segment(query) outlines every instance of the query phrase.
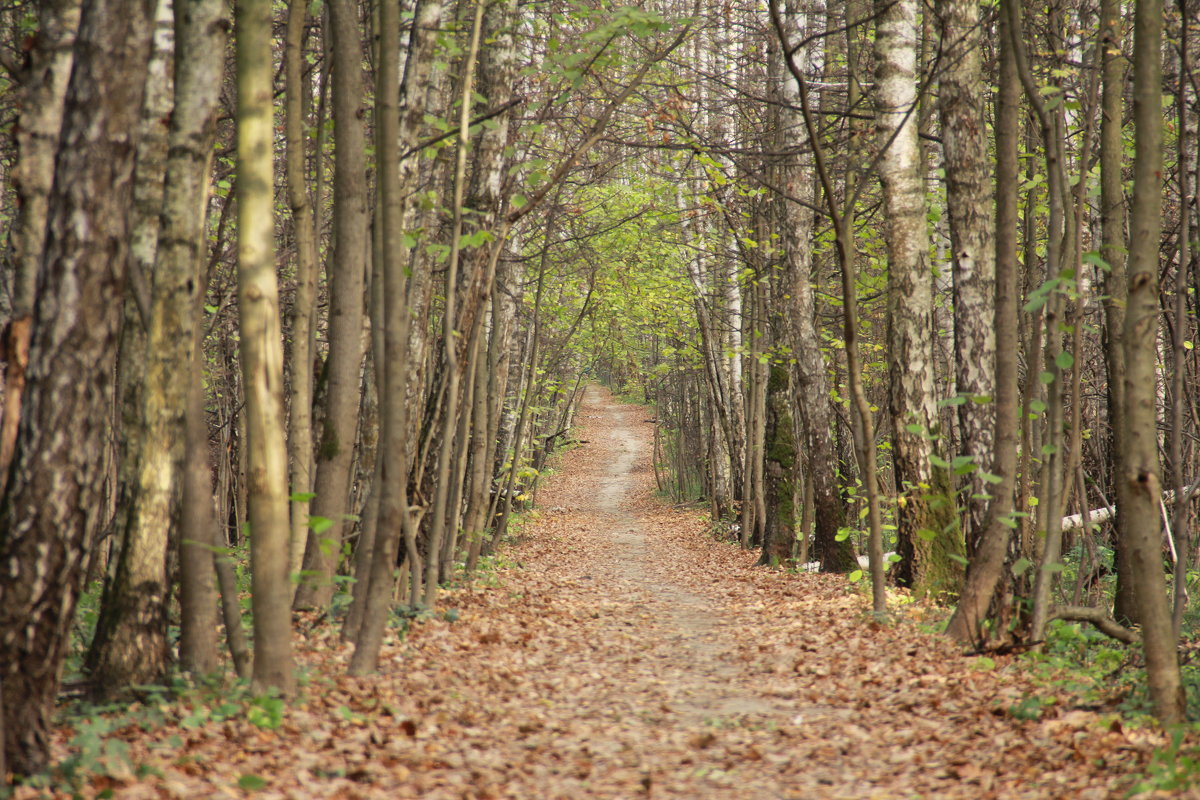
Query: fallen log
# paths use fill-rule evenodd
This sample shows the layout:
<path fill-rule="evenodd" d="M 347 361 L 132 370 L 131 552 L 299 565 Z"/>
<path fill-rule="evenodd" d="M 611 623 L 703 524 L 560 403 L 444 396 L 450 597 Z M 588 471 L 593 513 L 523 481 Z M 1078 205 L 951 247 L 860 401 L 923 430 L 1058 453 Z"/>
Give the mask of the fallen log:
<path fill-rule="evenodd" d="M 1091 510 L 1086 515 L 1090 524 L 1095 525 L 1108 521 L 1116 516 L 1116 506 L 1106 506 Z M 1063 531 L 1083 530 L 1085 514 L 1077 514 L 1063 517 L 1062 526 Z M 1179 489 L 1183 492 L 1184 501 L 1190 500 L 1193 495 L 1200 489 L 1200 477 L 1188 487 Z M 1163 491 L 1162 498 L 1163 503 L 1173 503 L 1177 489 Z"/>
<path fill-rule="evenodd" d="M 1053 609 L 1049 619 L 1060 619 L 1070 621 L 1088 622 L 1110 637 L 1127 644 L 1133 644 L 1140 641 L 1140 634 L 1122 625 L 1115 620 L 1102 608 L 1083 606 L 1058 606 Z"/>

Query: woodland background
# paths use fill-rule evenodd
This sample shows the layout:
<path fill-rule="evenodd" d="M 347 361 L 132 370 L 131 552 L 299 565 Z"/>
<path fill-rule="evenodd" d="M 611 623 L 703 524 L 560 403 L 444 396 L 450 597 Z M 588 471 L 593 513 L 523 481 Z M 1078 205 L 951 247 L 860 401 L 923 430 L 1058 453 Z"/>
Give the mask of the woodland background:
<path fill-rule="evenodd" d="M 372 673 L 393 604 L 435 609 L 440 584 L 488 554 L 535 495 L 548 455 L 569 436 L 581 386 L 596 379 L 653 404 L 658 488 L 678 503 L 705 502 L 720 532 L 762 552 L 763 565 L 806 564 L 871 582 L 876 616 L 887 617 L 885 580 L 955 609 L 946 634 L 977 650 L 1040 647 L 1053 619 L 1083 620 L 1143 651 L 1156 714 L 1167 723 L 1186 717 L 1177 642 L 1193 635 L 1199 366 L 1196 357 L 1197 13 L 1192 3 L 1059 1 L 773 0 L 769 3 L 415 1 L 46 0 L 1 8 L 5 364 L 0 456 L 0 694 L 7 769 L 20 776 L 42 770 L 65 663 L 95 697 L 122 697 L 178 668 L 199 675 L 218 670 L 223 629 L 234 669 L 261 689 L 291 690 L 293 609 L 322 611 L 356 647 L 351 672 Z M 238 598 L 240 572 L 250 574 L 249 609 Z"/>

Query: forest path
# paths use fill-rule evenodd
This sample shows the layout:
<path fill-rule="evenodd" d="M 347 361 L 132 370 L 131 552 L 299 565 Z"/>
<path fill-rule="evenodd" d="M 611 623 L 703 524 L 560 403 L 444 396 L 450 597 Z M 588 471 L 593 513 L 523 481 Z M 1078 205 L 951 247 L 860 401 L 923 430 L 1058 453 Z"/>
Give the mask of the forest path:
<path fill-rule="evenodd" d="M 1161 736 L 1111 725 L 1100 713 L 1057 705 L 1044 709 L 1039 720 L 1020 720 L 1005 712 L 1031 691 L 1026 672 L 965 656 L 941 637 L 920 632 L 911 620 L 883 628 L 870 623 L 864 592 L 839 576 L 799 575 L 754 566 L 757 555 L 706 535 L 706 514 L 672 507 L 655 496 L 647 409 L 616 402 L 606 389 L 588 387 L 578 421 L 583 443 L 560 457 L 515 545 L 473 584 L 445 591 L 438 612 L 385 643 L 380 675 L 359 680 L 344 676 L 350 651 L 327 624 L 304 629 L 299 651 L 311 678 L 274 730 L 241 717 L 162 725 L 147 734 L 130 727 L 131 756 L 158 775 L 118 781 L 117 798 L 245 797 L 248 778 L 257 798 L 373 798 L 439 800 L 585 800 L 589 798 L 675 798 L 693 800 L 828 800 L 834 798 L 1120 798 Z"/>

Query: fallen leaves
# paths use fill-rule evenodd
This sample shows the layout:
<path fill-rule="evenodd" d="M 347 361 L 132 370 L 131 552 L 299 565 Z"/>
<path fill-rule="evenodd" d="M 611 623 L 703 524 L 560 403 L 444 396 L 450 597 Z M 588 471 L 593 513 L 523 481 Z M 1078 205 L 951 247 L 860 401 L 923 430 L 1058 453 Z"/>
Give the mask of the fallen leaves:
<path fill-rule="evenodd" d="M 909 623 L 880 627 L 864 623 L 865 595 L 840 577 L 756 568 L 756 555 L 709 537 L 703 513 L 669 507 L 655 498 L 645 415 L 592 389 L 581 413 L 590 444 L 568 452 L 540 497 L 546 512 L 525 526 L 521 543 L 506 555 L 516 563 L 485 583 L 445 591 L 441 607 L 457 612 L 413 622 L 385 645 L 383 674 L 367 679 L 344 675 L 349 652 L 330 628 L 314 627 L 298 648 L 311 680 L 275 731 L 265 731 L 240 718 L 182 726 L 182 717 L 150 732 L 126 731 L 133 762 L 150 767 L 149 775 L 111 775 L 88 788 L 91 795 L 110 788 L 118 797 L 454 798 L 894 798 L 1103 798 L 1123 794 L 1162 736 L 1150 730 L 1128 731 L 1091 711 L 1053 707 L 1026 721 L 1005 711 L 1032 690 L 1007 657 L 971 658 Z M 180 746 L 154 748 L 176 735 Z"/>

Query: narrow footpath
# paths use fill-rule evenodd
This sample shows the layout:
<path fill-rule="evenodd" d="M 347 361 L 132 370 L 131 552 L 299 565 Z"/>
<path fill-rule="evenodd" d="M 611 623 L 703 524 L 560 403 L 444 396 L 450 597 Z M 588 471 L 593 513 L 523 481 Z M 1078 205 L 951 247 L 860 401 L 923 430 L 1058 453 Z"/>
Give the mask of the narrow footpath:
<path fill-rule="evenodd" d="M 435 618 L 416 623 L 386 646 L 381 676 L 365 680 L 342 677 L 349 652 L 325 627 L 311 630 L 305 645 L 314 676 L 277 731 L 232 721 L 217 729 L 182 730 L 188 758 L 165 752 L 154 765 L 161 775 L 116 792 L 118 797 L 245 797 L 236 784 L 238 774 L 260 776 L 267 783 L 254 797 L 421 798 L 428 800 L 643 798 L 828 800 L 834 798 L 1121 798 L 1159 738 L 1151 732 L 1124 730 L 1099 713 L 1070 708 L 1067 696 L 1036 720 L 1020 720 L 1007 711 L 1032 689 L 1005 661 L 972 658 L 910 621 L 883 628 L 870 623 L 864 591 L 838 576 L 798 575 L 754 566 L 755 555 L 708 535 L 702 511 L 674 508 L 656 497 L 646 409 L 617 403 L 604 388 L 588 387 L 579 419 L 583 443 L 565 454 L 539 495 L 540 511 L 520 529 L 520 543 L 501 552 L 501 565 L 471 587 L 447 591 Z"/>

